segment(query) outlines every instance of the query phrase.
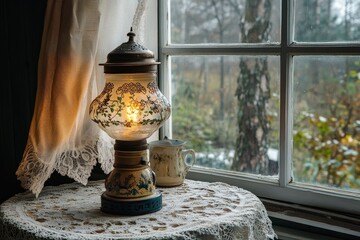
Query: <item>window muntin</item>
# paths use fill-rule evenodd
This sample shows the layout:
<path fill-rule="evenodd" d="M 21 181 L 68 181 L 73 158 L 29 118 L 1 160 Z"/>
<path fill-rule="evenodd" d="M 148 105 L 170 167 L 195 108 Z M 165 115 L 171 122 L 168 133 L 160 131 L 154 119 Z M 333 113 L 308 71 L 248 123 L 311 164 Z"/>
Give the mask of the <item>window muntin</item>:
<path fill-rule="evenodd" d="M 298 117 L 293 114 L 293 90 L 294 61 L 297 57 L 330 55 L 343 57 L 343 55 L 358 57 L 360 56 L 360 43 L 355 41 L 343 42 L 326 42 L 322 43 L 316 42 L 303 42 L 299 44 L 294 44 L 294 34 L 295 10 L 296 0 L 281 1 L 281 29 L 282 29 L 280 46 L 269 44 L 243 45 L 235 44 L 178 44 L 172 45 L 169 37 L 171 32 L 169 23 L 164 21 L 162 25 L 164 31 L 160 31 L 161 49 L 161 61 L 166 64 L 162 64 L 162 77 L 167 76 L 164 82 L 159 81 L 164 85 L 164 89 L 170 93 L 170 75 L 171 69 L 168 61 L 173 57 L 189 54 L 193 56 L 206 54 L 210 58 L 214 55 L 276 55 L 280 56 L 280 100 L 280 139 L 279 143 L 280 147 L 278 182 L 270 181 L 270 177 L 255 177 L 258 175 L 250 174 L 200 168 L 195 168 L 188 174 L 196 179 L 211 181 L 224 181 L 250 190 L 259 196 L 313 206 L 355 213 L 360 213 L 358 191 L 348 191 L 340 189 L 327 189 L 323 185 L 301 182 L 292 174 L 293 128 L 293 118 Z M 160 7 L 161 19 L 165 19 L 166 14 L 170 8 L 167 9 L 168 4 L 166 2 Z M 171 136 L 172 131 L 170 123 L 165 128 L 163 135 Z M 337 1 L 337 3 L 342 3 L 342 1 Z"/>

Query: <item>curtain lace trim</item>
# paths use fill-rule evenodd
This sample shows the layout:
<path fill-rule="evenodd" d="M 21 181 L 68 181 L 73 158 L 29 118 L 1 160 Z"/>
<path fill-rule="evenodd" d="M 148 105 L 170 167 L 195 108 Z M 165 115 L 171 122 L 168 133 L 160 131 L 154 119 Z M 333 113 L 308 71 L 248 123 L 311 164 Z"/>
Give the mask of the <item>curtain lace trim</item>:
<path fill-rule="evenodd" d="M 41 160 L 36 151 L 30 139 L 29 139 L 27 144 L 23 155 L 23 159 L 20 164 L 16 172 L 17 179 L 21 181 L 21 186 L 26 189 L 28 189 L 32 192 L 38 196 L 44 185 L 44 183 L 50 176 L 54 170 L 50 163 L 51 162 L 45 162 Z"/>
<path fill-rule="evenodd" d="M 28 189 L 38 197 L 38 196 L 42 189 L 46 180 L 50 177 L 54 170 L 55 170 L 65 177 L 65 175 L 84 185 L 86 185 L 91 174 L 91 172 L 96 162 L 99 162 L 102 169 L 107 175 L 113 168 L 114 159 L 113 140 L 103 134 L 96 139 L 83 140 L 81 146 L 74 149 L 69 149 L 61 151 L 60 153 L 56 155 L 54 163 L 48 162 L 44 162 L 38 155 L 30 140 L 29 140 L 24 152 L 23 161 L 21 162 L 16 174 L 21 182 L 21 186 L 26 189 Z"/>

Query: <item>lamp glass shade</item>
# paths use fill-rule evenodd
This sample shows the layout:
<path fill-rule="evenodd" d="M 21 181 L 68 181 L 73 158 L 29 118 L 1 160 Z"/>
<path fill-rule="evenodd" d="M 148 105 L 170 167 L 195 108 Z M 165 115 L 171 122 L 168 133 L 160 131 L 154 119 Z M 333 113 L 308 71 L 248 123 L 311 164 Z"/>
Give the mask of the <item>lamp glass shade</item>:
<path fill-rule="evenodd" d="M 145 139 L 151 136 L 154 132 L 160 128 L 164 121 L 169 118 L 171 111 L 171 107 L 168 101 L 158 88 L 156 81 L 156 73 L 152 72 L 146 72 L 144 73 L 137 73 L 105 74 L 106 83 L 104 88 L 100 95 L 94 99 L 90 106 L 90 118 L 95 122 L 111 137 L 117 140 L 129 141 L 133 141 Z"/>

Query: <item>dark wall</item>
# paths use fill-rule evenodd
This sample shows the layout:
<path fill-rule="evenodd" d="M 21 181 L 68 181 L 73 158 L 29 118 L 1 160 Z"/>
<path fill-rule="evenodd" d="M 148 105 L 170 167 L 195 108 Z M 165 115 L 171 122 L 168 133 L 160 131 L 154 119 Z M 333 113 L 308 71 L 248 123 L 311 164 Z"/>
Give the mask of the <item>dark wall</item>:
<path fill-rule="evenodd" d="M 1 2 L 1 10 L 2 42 L 4 43 L 1 48 L 2 64 L 2 70 L 0 86 L 1 107 L 0 116 L 1 125 L 0 130 L 1 145 L 0 166 L 0 177 L 1 186 L 0 197 L 1 202 L 18 192 L 22 190 L 19 183 L 16 179 L 15 172 L 21 159 L 26 142 L 33 111 L 35 99 L 37 82 L 37 65 L 41 41 L 46 1 L 44 0 L 6 0 Z"/>

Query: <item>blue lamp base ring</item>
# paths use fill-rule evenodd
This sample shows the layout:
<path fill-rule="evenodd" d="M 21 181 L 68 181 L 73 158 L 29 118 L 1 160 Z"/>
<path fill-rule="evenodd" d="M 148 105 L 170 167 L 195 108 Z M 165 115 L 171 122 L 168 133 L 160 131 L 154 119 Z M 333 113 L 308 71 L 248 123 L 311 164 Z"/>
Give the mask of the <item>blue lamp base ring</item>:
<path fill-rule="evenodd" d="M 162 195 L 160 191 L 156 191 L 154 195 L 147 197 L 136 199 L 121 199 L 108 196 L 105 192 L 101 195 L 101 211 L 112 214 L 123 215 L 130 216 L 141 215 L 158 211 L 162 208 Z"/>

